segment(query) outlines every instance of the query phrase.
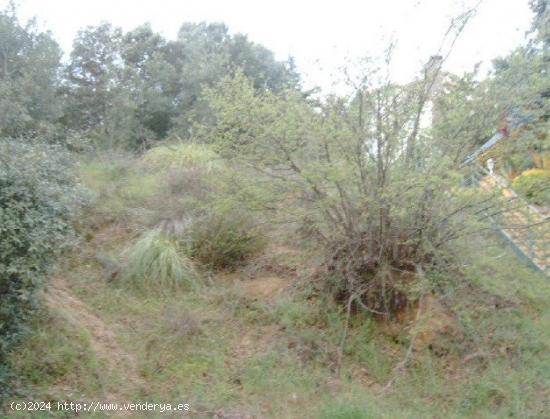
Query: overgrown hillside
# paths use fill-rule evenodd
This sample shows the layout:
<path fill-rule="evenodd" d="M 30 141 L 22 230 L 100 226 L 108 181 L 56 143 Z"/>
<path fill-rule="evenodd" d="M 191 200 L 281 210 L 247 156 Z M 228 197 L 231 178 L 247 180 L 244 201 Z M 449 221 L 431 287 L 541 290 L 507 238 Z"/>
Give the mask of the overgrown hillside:
<path fill-rule="evenodd" d="M 279 62 L 271 51 L 218 23 L 183 23 L 175 39 L 168 39 L 144 25 L 128 32 L 107 23 L 79 30 L 66 63 L 52 33 L 40 30 L 35 21 L 20 23 L 14 3 L 0 13 L 0 413 L 12 417 L 188 417 L 226 419 L 301 418 L 338 419 L 387 418 L 546 418 L 550 409 L 550 255 L 549 160 L 550 82 L 548 63 L 550 12 L 549 0 L 530 0 L 535 19 L 525 44 L 494 63 L 494 70 L 484 78 L 477 70 L 460 75 L 447 72 L 448 58 L 476 11 L 475 6 L 452 18 L 434 56 L 418 58 L 418 75 L 404 84 L 394 80 L 393 43 L 381 57 L 367 58 L 343 70 L 349 93 L 329 96 L 316 89 L 305 90 L 291 58 Z"/>
<path fill-rule="evenodd" d="M 470 261 L 460 269 L 465 279 L 459 284 L 442 280 L 439 294 L 427 296 L 399 312 L 393 321 L 361 311 L 352 316 L 343 347 L 342 332 L 346 327 L 346 310 L 320 293 L 316 278 L 322 258 L 312 240 L 296 241 L 297 231 L 265 225 L 248 231 L 249 236 L 231 235 L 232 228 L 242 229 L 246 224 L 233 225 L 231 217 L 210 225 L 214 212 L 224 210 L 229 199 L 217 189 L 215 201 L 203 206 L 208 187 L 181 194 L 175 171 L 216 188 L 231 187 L 217 184 L 230 171 L 204 146 L 174 145 L 152 151 L 143 158 L 107 158 L 81 163 L 82 181 L 96 193 L 95 203 L 78 224 L 83 237 L 77 248 L 64 256 L 52 277 L 50 289 L 42 296 L 46 304 L 33 321 L 34 332 L 10 358 L 22 399 L 181 402 L 190 403 L 194 417 L 244 418 L 249 417 L 391 418 L 400 417 L 543 417 L 548 405 L 550 326 L 550 283 L 527 268 L 489 236 L 478 247 L 464 242 L 463 259 Z M 156 260 L 184 271 L 153 270 L 155 265 L 133 260 L 135 252 L 164 252 L 175 244 L 150 236 L 159 219 L 178 207 L 184 215 L 202 214 L 197 227 L 190 223 L 164 225 L 165 231 L 178 232 L 180 247 Z M 193 258 L 193 267 L 183 259 L 200 253 L 194 246 L 211 246 L 203 258 Z M 214 242 L 203 243 L 222 238 L 225 251 L 231 247 L 236 251 L 217 255 Z M 242 242 L 253 233 L 262 236 L 262 241 Z M 172 162 L 159 168 L 155 157 L 163 154 L 163 163 Z M 241 251 L 254 242 L 252 252 Z M 246 217 L 249 222 L 255 217 L 250 212 Z"/>

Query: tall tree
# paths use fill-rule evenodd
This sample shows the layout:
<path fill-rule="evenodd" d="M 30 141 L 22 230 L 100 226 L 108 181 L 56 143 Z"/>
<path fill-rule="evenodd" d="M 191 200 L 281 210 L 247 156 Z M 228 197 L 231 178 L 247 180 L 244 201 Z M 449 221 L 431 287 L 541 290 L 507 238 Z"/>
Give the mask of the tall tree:
<path fill-rule="evenodd" d="M 532 26 L 532 37 L 527 45 L 518 48 L 507 56 L 494 61 L 494 74 L 491 81 L 491 89 L 492 99 L 502 114 L 506 115 L 511 128 L 521 127 L 521 133 L 517 139 L 506 143 L 506 147 L 502 149 L 504 155 L 513 165 L 520 166 L 528 164 L 529 155 L 550 155 L 550 96 L 550 2 L 546 0 L 532 0 L 530 4 L 534 14 Z"/>
<path fill-rule="evenodd" d="M 292 61 L 277 61 L 273 53 L 264 47 L 253 43 L 244 35 L 240 34 L 232 35 L 224 24 L 218 23 L 209 24 L 203 23 L 195 24 L 186 22 L 180 29 L 177 40 L 171 49 L 180 53 L 178 57 L 180 63 L 177 67 L 180 72 L 181 90 L 177 98 L 179 113 L 176 130 L 181 135 L 188 135 L 194 120 L 200 120 L 208 117 L 208 110 L 204 103 L 199 101 L 202 89 L 206 87 L 211 87 L 225 76 L 235 74 L 236 69 L 242 69 L 243 73 L 252 80 L 255 88 L 268 90 L 274 92 L 280 92 L 289 87 L 295 88 L 299 86 L 299 77 Z"/>
<path fill-rule="evenodd" d="M 40 32 L 33 20 L 24 26 L 19 22 L 13 9 L 0 12 L 0 135 L 5 136 L 33 135 L 40 134 L 50 136 L 54 135 L 55 125 L 61 115 L 61 104 L 58 95 L 58 75 L 60 67 L 61 50 L 49 32 Z"/>
<path fill-rule="evenodd" d="M 146 147 L 152 142 L 164 138 L 171 132 L 188 138 L 195 121 L 208 119 L 209 115 L 205 103 L 199 100 L 203 88 L 212 86 L 228 74 L 233 74 L 239 68 L 253 80 L 256 88 L 279 92 L 288 87 L 298 87 L 299 78 L 292 62 L 281 62 L 276 60 L 272 52 L 251 42 L 243 35 L 232 36 L 224 24 L 186 23 L 181 27 L 176 40 L 169 42 L 147 25 L 143 25 L 125 34 L 119 29 L 105 23 L 96 27 L 89 27 L 79 32 L 74 42 L 70 63 L 67 68 L 67 99 L 65 122 L 70 127 L 88 132 L 111 146 L 116 145 L 133 148 Z"/>
<path fill-rule="evenodd" d="M 530 0 L 530 7 L 534 13 L 534 17 L 532 25 L 532 29 L 536 34 L 536 39 L 544 44 L 546 48 L 550 47 L 550 0 Z M 545 51 L 548 53 L 548 50 Z"/>
<path fill-rule="evenodd" d="M 73 44 L 73 49 L 70 56 L 70 62 L 67 68 L 67 84 L 68 92 L 65 111 L 66 122 L 68 126 L 82 130 L 98 130 L 109 135 L 109 112 L 113 109 L 115 96 L 119 93 L 120 65 L 120 46 L 122 31 L 107 23 L 94 27 L 87 27 L 79 32 Z"/>
<path fill-rule="evenodd" d="M 150 26 L 145 24 L 124 35 L 121 45 L 121 54 L 124 64 L 124 68 L 122 80 L 123 87 L 133 102 L 136 133 L 135 131 L 132 136 L 134 145 L 144 144 L 149 140 L 157 140 L 165 137 L 172 126 L 172 119 L 175 114 L 175 100 L 178 90 L 177 73 L 172 63 L 168 61 L 167 56 L 168 52 L 166 40 L 160 35 L 153 32 Z"/>

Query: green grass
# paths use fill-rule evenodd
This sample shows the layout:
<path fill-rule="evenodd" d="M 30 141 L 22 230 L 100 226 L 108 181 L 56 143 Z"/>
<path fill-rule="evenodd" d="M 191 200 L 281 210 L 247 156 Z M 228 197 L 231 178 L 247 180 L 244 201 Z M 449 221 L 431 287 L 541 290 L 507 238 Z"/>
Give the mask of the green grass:
<path fill-rule="evenodd" d="M 319 415 L 319 419 L 376 419 L 377 417 L 370 413 L 368 405 L 361 406 L 357 404 L 353 404 L 348 402 L 338 401 L 325 402 L 325 403 L 322 407 Z"/>
<path fill-rule="evenodd" d="M 442 278 L 439 284 L 440 299 L 453 314 L 458 324 L 457 334 L 439 342 L 446 350 L 440 354 L 427 348 L 417 351 L 386 393 L 380 393 L 407 351 L 409 325 L 403 325 L 398 337 L 389 334 L 383 323 L 363 313 L 352 320 L 346 342 L 342 367 L 339 373 L 335 365 L 345 318 L 341 309 L 311 292 L 298 291 L 307 287 L 308 259 L 298 246 L 290 252 L 270 252 L 267 258 L 260 254 L 249 267 L 236 266 L 232 277 L 241 279 L 235 283 L 215 272 L 210 284 L 192 288 L 185 268 L 188 262 L 177 242 L 154 229 L 142 237 L 128 253 L 127 288 L 104 281 L 94 255 L 101 250 L 120 255 L 127 247 L 130 234 L 119 236 L 101 230 L 102 239 L 85 241 L 77 251 L 67 254 L 59 270 L 73 293 L 114 330 L 120 347 L 135 356 L 135 368 L 147 387 L 132 395 L 132 399 L 162 402 L 189 401 L 199 418 L 211 417 L 215 411 L 269 418 L 497 418 L 543 418 L 550 409 L 550 281 L 525 266 L 512 253 L 492 240 L 458 249 L 464 259 L 459 274 Z M 124 381 L 125 370 L 107 376 L 93 350 L 88 333 L 75 326 L 61 311 L 43 312 L 35 319 L 35 333 L 23 342 L 11 360 L 21 394 L 36 399 L 104 398 L 104 390 Z M 282 265 L 283 275 L 291 275 L 298 287 L 276 297 L 263 299 L 247 294 L 245 285 L 253 276 L 272 275 Z M 116 176 L 97 170 L 89 184 L 109 185 Z M 129 202 L 136 207 L 142 198 L 133 198 Z M 114 220 L 113 231 L 124 220 Z"/>
<path fill-rule="evenodd" d="M 158 169 L 177 169 L 193 167 L 199 167 L 209 172 L 217 169 L 221 167 L 222 163 L 218 155 L 213 151 L 212 147 L 206 144 L 188 143 L 179 142 L 181 143 L 165 144 L 157 146 L 148 151 L 143 157 L 144 163 Z"/>
<path fill-rule="evenodd" d="M 112 220 L 112 219 L 123 220 L 128 219 L 136 209 L 141 209 L 147 206 L 149 200 L 156 194 L 160 187 L 160 181 L 157 174 L 141 171 L 131 164 L 131 159 L 122 157 L 105 160 L 83 162 L 80 166 L 80 174 L 83 185 L 93 192 L 95 196 L 95 206 L 92 213 L 87 214 L 88 222 L 94 219 L 101 221 L 105 219 Z"/>
<path fill-rule="evenodd" d="M 547 358 L 548 344 L 549 309 L 543 304 L 548 285 L 540 281 L 536 274 L 518 267 L 505 278 L 511 279 L 507 286 L 481 278 L 482 271 L 477 268 L 478 280 L 503 298 L 514 298 L 518 306 L 513 309 L 487 307 L 474 299 L 466 311 L 477 320 L 465 327 L 464 336 L 468 340 L 477 335 L 471 346 L 459 347 L 450 359 L 429 352 L 419 353 L 387 394 L 379 397 L 377 387 L 370 387 L 361 378 L 364 374 L 380 387 L 386 383 L 394 366 L 404 354 L 405 347 L 389 340 L 374 321 L 354 321 L 348 337 L 344 368 L 338 376 L 330 366 L 332 352 L 337 344 L 343 318 L 329 306 L 312 306 L 297 295 L 280 299 L 272 304 L 255 302 L 243 297 L 236 303 L 231 303 L 239 294 L 223 282 L 199 291 L 178 291 L 164 297 L 124 292 L 92 279 L 93 271 L 77 267 L 70 279 L 78 295 L 90 303 L 109 323 L 121 325 L 120 340 L 126 350 L 136 354 L 140 374 L 148 385 L 144 399 L 162 401 L 184 399 L 201 411 L 235 411 L 275 418 L 317 417 L 322 418 L 436 418 L 442 415 L 452 418 L 544 417 L 547 400 L 549 366 Z M 43 356 L 36 343 L 29 340 L 17 364 L 24 369 L 23 382 L 36 381 L 43 384 L 34 390 L 37 397 L 46 394 L 54 381 L 71 382 L 84 394 L 95 394 L 94 386 L 77 378 L 66 368 L 60 368 L 55 376 L 37 362 Z M 42 330 L 41 342 L 47 342 L 46 352 L 57 354 L 90 348 L 86 338 L 70 341 L 60 340 L 54 327 Z M 464 356 L 476 350 L 486 351 L 488 356 L 463 363 Z M 251 343 L 242 350 L 245 333 Z M 460 301 L 463 297 L 454 292 L 453 298 Z M 499 269 L 513 269 L 509 264 Z"/>
<path fill-rule="evenodd" d="M 28 336 L 21 347 L 15 352 L 10 361 L 18 382 L 25 382 L 26 390 L 31 396 L 34 392 L 40 394 L 47 400 L 64 400 L 66 389 L 61 388 L 62 383 L 71 382 L 70 390 L 76 396 L 99 391 L 102 387 L 101 375 L 102 365 L 96 358 L 90 343 L 90 336 L 86 330 L 79 329 L 77 325 L 71 322 L 61 307 L 57 310 L 52 310 L 44 307 L 34 314 L 31 325 L 33 329 L 33 334 Z"/>
<path fill-rule="evenodd" d="M 171 291 L 177 288 L 184 287 L 189 288 L 197 285 L 196 279 L 197 275 L 190 259 L 185 256 L 176 239 L 168 235 L 159 229 L 154 229 L 144 234 L 128 251 L 127 262 L 122 277 L 123 282 L 144 290 L 162 292 Z"/>

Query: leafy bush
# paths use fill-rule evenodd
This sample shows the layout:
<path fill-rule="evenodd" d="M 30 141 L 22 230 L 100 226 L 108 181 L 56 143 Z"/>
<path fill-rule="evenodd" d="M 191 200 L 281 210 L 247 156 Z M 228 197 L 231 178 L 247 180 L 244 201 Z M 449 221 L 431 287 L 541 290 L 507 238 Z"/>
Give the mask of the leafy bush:
<path fill-rule="evenodd" d="M 0 389 L 7 388 L 1 384 L 8 374 L 5 368 L 7 355 L 26 328 L 26 324 L 36 305 L 35 297 L 36 291 L 42 287 L 46 275 L 56 255 L 71 243 L 69 239 L 72 232 L 71 219 L 83 201 L 83 196 L 73 174 L 71 156 L 60 147 L 38 143 L 28 143 L 21 140 L 0 140 L 0 302 Z"/>
<path fill-rule="evenodd" d="M 261 250 L 265 244 L 257 227 L 242 214 L 229 214 L 225 216 L 217 214 L 211 214 L 196 221 L 190 230 L 190 236 L 189 251 L 191 256 L 207 268 L 214 269 L 233 269 Z"/>
<path fill-rule="evenodd" d="M 542 205 L 546 205 L 550 204 L 550 170 L 540 169 L 531 169 L 524 172 L 514 180 L 512 185 L 514 190 L 534 204 Z"/>
<path fill-rule="evenodd" d="M 196 284 L 193 266 L 190 260 L 182 253 L 182 249 L 175 238 L 159 229 L 155 229 L 148 232 L 133 245 L 129 252 L 127 265 L 123 274 L 123 281 L 134 285 L 142 289 L 155 289 L 159 290 L 174 289 L 183 286 L 192 286 Z"/>

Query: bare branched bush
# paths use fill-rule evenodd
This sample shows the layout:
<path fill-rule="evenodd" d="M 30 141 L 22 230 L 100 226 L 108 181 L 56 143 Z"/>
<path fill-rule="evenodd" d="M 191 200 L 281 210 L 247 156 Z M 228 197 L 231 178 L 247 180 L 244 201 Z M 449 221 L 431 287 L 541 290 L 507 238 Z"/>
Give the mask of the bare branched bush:
<path fill-rule="evenodd" d="M 219 154 L 240 164 L 243 176 L 253 176 L 269 185 L 269 193 L 255 197 L 264 208 L 274 213 L 285 214 L 289 220 L 307 219 L 306 234 L 319 239 L 326 254 L 325 281 L 339 299 L 347 302 L 348 312 L 354 307 L 389 316 L 404 307 L 411 294 L 410 289 L 426 271 L 458 269 L 453 257 L 452 241 L 490 229 L 496 214 L 514 208 L 514 201 L 503 199 L 498 189 L 486 191 L 464 188 L 464 172 L 460 166 L 477 144 L 458 146 L 452 142 L 468 119 L 444 125 L 433 123 L 435 119 L 444 120 L 445 108 L 436 109 L 430 114 L 436 96 L 446 94 L 439 89 L 443 79 L 442 65 L 470 16 L 470 11 L 453 21 L 440 50 L 424 67 L 419 78 L 405 85 L 395 84 L 389 75 L 391 50 L 380 65 L 369 65 L 358 78 L 347 77 L 355 92 L 348 98 L 329 98 L 325 103 L 313 103 L 298 92 L 288 91 L 282 97 L 254 90 L 250 81 L 241 74 L 223 81 L 217 89 L 205 92 L 217 124 L 201 134 L 215 143 Z"/>

